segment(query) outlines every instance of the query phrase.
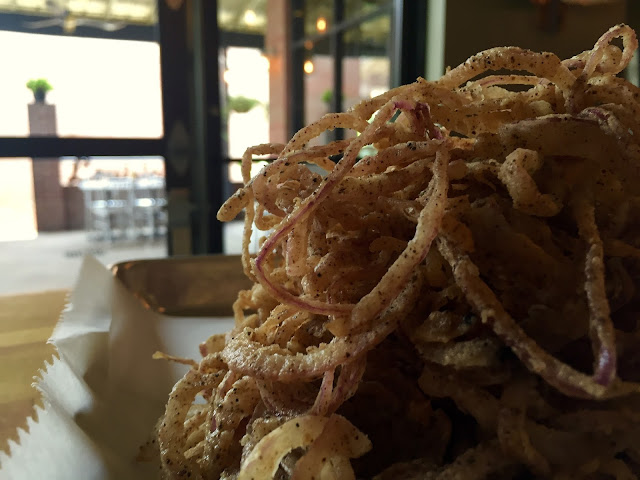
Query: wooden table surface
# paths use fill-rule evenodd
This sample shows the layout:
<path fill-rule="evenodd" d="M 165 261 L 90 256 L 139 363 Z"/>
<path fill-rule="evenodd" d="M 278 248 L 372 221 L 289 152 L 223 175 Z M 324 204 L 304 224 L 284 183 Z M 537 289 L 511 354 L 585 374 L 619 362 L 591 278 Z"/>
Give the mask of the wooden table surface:
<path fill-rule="evenodd" d="M 31 386 L 39 370 L 55 353 L 54 347 L 46 343 L 52 332 L 64 306 L 68 292 L 63 290 L 11 296 L 0 296 L 0 450 L 8 451 L 8 439 L 17 439 L 16 428 L 26 426 L 26 419 L 34 413 L 34 405 L 40 403 L 39 393 Z"/>

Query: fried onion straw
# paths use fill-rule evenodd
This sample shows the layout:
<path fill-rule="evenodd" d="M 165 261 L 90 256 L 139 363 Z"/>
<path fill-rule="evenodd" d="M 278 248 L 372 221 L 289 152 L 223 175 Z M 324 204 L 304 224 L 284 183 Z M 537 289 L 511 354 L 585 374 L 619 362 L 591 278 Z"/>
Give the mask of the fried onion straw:
<path fill-rule="evenodd" d="M 245 209 L 242 265 L 254 287 L 240 292 L 234 306 L 235 328 L 225 336 L 215 336 L 202 343 L 200 362 L 160 354 L 156 356 L 190 365 L 190 371 L 175 386 L 157 430 L 161 468 L 165 479 L 287 479 L 424 478 L 433 479 L 582 478 L 592 480 L 640 477 L 640 141 L 640 90 L 620 77 L 637 47 L 635 31 L 618 24 L 599 38 L 592 49 L 567 59 L 514 47 L 494 48 L 477 54 L 433 83 L 421 79 L 362 102 L 344 113 L 328 114 L 298 132 L 287 145 L 265 144 L 248 149 L 242 159 L 243 186 L 219 209 L 218 218 L 228 222 Z M 350 129 L 346 139 L 318 145 L 322 132 L 337 128 Z M 253 178 L 249 178 L 253 159 L 266 155 L 274 158 Z M 266 233 L 257 255 L 250 253 L 249 244 L 255 229 Z M 611 42 L 621 38 L 622 49 Z"/>

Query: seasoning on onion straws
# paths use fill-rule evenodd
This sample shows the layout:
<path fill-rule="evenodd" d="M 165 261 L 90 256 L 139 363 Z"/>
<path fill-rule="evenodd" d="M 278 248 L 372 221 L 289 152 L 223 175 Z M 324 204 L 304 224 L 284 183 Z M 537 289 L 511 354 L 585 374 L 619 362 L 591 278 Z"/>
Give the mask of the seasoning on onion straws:
<path fill-rule="evenodd" d="M 620 24 L 604 34 L 590 50 L 563 61 L 551 53 L 537 53 L 515 47 L 495 48 L 479 53 L 434 82 L 419 80 L 358 104 L 346 113 L 329 114 L 298 132 L 287 145 L 267 144 L 247 149 L 242 162 L 244 185 L 219 209 L 218 219 L 229 222 L 244 208 L 243 267 L 255 286 L 240 293 L 234 307 L 236 327 L 229 335 L 212 337 L 201 346 L 203 357 L 174 387 L 158 430 L 162 470 L 166 478 L 381 478 L 510 478 L 520 475 L 562 478 L 636 478 L 640 473 L 640 328 L 639 318 L 640 234 L 640 90 L 617 76 L 628 64 L 638 44 L 633 30 Z M 313 138 L 332 128 L 349 128 L 359 135 L 320 146 L 307 146 Z M 270 232 L 255 257 L 248 251 L 253 226 Z M 278 155 L 253 179 L 249 173 L 254 155 Z M 375 153 L 360 159 L 363 146 L 374 145 Z M 505 69 L 515 74 L 480 75 Z M 621 37 L 622 50 L 610 42 Z M 193 404 L 199 393 L 207 402 Z"/>

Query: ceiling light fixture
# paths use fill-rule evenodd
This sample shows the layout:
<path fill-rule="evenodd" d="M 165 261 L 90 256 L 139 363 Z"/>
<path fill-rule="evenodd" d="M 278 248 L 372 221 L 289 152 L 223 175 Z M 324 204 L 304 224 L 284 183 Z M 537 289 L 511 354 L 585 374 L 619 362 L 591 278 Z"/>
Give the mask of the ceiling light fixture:
<path fill-rule="evenodd" d="M 249 9 L 244 12 L 244 21 L 247 25 L 251 26 L 256 25 L 258 19 L 257 18 L 256 12 L 253 10 Z"/>

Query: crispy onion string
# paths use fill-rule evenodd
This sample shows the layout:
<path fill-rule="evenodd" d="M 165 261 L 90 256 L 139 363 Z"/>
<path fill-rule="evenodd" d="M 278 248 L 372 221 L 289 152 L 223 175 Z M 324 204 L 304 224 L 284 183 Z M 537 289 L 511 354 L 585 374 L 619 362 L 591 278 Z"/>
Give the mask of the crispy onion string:
<path fill-rule="evenodd" d="M 245 208 L 243 266 L 254 287 L 240 292 L 233 308 L 237 326 L 225 336 L 213 336 L 201 345 L 202 361 L 159 355 L 192 366 L 172 392 L 157 432 L 162 470 L 166 478 L 390 479 L 573 478 L 635 478 L 640 476 L 640 164 L 640 90 L 617 75 L 628 65 L 638 41 L 629 26 L 617 25 L 600 37 L 593 48 L 564 61 L 551 53 L 537 53 L 515 47 L 496 48 L 481 52 L 432 83 L 421 79 L 362 102 L 344 113 L 328 114 L 297 133 L 287 145 L 265 144 L 248 149 L 242 160 L 243 186 L 219 209 L 218 218 L 228 222 Z M 345 139 L 318 146 L 322 132 L 336 128 L 348 129 Z M 277 156 L 255 177 L 250 179 L 251 162 L 259 155 Z M 257 256 L 248 247 L 254 228 L 267 234 Z M 622 49 L 611 42 L 621 37 Z"/>

